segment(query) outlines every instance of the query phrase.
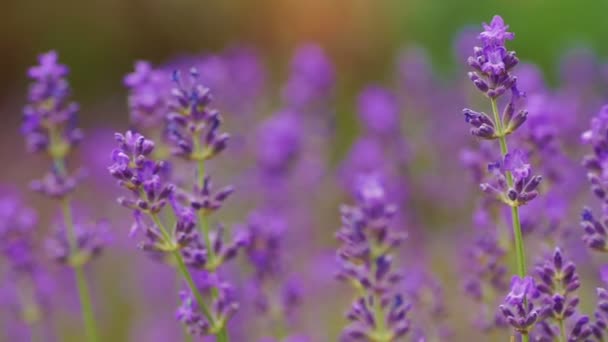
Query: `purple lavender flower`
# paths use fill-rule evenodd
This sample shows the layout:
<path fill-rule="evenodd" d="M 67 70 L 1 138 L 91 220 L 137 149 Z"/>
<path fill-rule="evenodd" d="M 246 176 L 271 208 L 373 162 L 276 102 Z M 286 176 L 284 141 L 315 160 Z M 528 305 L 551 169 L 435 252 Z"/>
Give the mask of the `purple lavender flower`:
<path fill-rule="evenodd" d="M 69 84 L 66 79 L 68 68 L 64 65 L 58 63 L 58 57 L 56 51 L 51 51 L 39 56 L 39 65 L 32 67 L 28 70 L 28 75 L 33 82 L 30 87 L 28 97 L 29 103 L 24 109 L 24 119 L 22 127 L 22 131 L 26 139 L 28 149 L 33 152 L 46 152 L 54 158 L 64 158 L 69 152 L 71 146 L 79 142 L 82 138 L 82 132 L 75 126 L 76 115 L 79 105 L 69 100 L 71 93 Z"/>
<path fill-rule="evenodd" d="M 608 329 L 608 291 L 603 288 L 597 288 L 596 291 L 598 299 L 596 306 L 596 310 L 594 314 L 594 320 L 591 326 L 591 330 L 594 337 L 599 341 L 603 340 Z"/>
<path fill-rule="evenodd" d="M 591 189 L 594 195 L 599 199 L 604 202 L 608 201 L 606 194 L 607 190 L 605 184 L 608 177 L 608 170 L 607 166 L 608 156 L 608 106 L 603 106 L 597 116 L 591 120 L 591 128 L 582 134 L 581 140 L 585 143 L 590 144 L 593 149 L 593 153 L 584 157 L 583 164 L 588 171 L 587 177 L 591 185 Z"/>
<path fill-rule="evenodd" d="M 133 195 L 131 198 L 123 197 L 119 198 L 119 203 L 124 206 L 133 210 L 138 211 L 157 213 L 167 204 L 167 201 L 174 191 L 174 186 L 166 182 L 164 173 L 167 165 L 163 162 L 155 161 L 149 158 L 154 149 L 154 143 L 138 133 L 128 131 L 124 134 L 115 133 L 115 138 L 118 143 L 119 148 L 114 150 L 112 153 L 113 164 L 107 168 L 111 175 L 117 179 L 119 185 L 131 191 Z"/>
<path fill-rule="evenodd" d="M 295 53 L 291 63 L 291 72 L 290 77 L 283 89 L 283 97 L 288 106 L 294 108 L 306 108 L 317 104 L 326 102 L 332 93 L 335 81 L 334 69 L 331 63 L 320 46 L 312 44 L 308 44 L 300 47 Z"/>
<path fill-rule="evenodd" d="M 402 278 L 394 269 L 391 253 L 404 239 L 404 234 L 390 228 L 390 223 L 395 214 L 395 207 L 387 203 L 385 191 L 378 179 L 373 176 L 365 176 L 361 178 L 356 207 L 342 207 L 342 227 L 336 236 L 343 244 L 337 251 L 341 269 L 338 275 L 339 279 L 349 282 L 356 288 L 360 290 L 361 294 L 352 307 L 347 316 L 352 323 L 343 331 L 343 337 L 355 340 L 391 340 L 399 338 L 409 331 L 409 321 L 406 316 L 410 306 L 404 303 L 402 295 L 397 292 L 397 284 Z"/>
<path fill-rule="evenodd" d="M 575 337 L 584 334 L 589 334 L 590 329 L 586 326 L 589 321 L 587 317 L 575 317 L 579 299 L 575 292 L 580 286 L 580 282 L 573 262 L 565 260 L 562 251 L 557 247 L 551 258 L 536 267 L 536 273 L 540 281 L 535 288 L 540 294 L 541 315 L 540 317 L 541 329 L 546 339 L 551 340 L 553 336 L 552 332 L 560 331 L 561 336 L 565 334 L 565 328 L 567 323 L 572 323 L 573 329 L 571 333 L 574 341 L 582 340 Z"/>
<path fill-rule="evenodd" d="M 489 299 L 494 297 L 496 293 L 503 293 L 508 289 L 507 272 L 507 268 L 505 265 L 505 260 L 506 251 L 500 245 L 496 235 L 483 230 L 483 234 L 478 234 L 473 242 L 468 245 L 464 255 L 464 266 L 463 274 L 465 274 L 463 285 L 464 293 L 478 304 L 480 308 L 477 312 L 474 323 L 483 331 L 488 331 L 493 328 L 503 326 L 503 321 L 501 316 L 496 310 L 496 303 Z M 484 224 L 483 229 L 490 228 Z"/>
<path fill-rule="evenodd" d="M 131 122 L 138 127 L 147 128 L 157 126 L 164 122 L 167 110 L 171 86 L 170 79 L 165 71 L 153 69 L 150 63 L 145 61 L 139 61 L 135 63 L 135 70 L 124 77 L 124 84 L 129 90 L 128 102 Z"/>
<path fill-rule="evenodd" d="M 517 88 L 515 76 L 511 74 L 511 70 L 518 64 L 518 60 L 515 56 L 515 52 L 506 50 L 505 41 L 514 39 L 514 35 L 507 31 L 508 27 L 500 16 L 495 16 L 490 25 L 484 24 L 484 31 L 478 36 L 483 46 L 474 48 L 474 56 L 468 58 L 468 64 L 475 70 L 469 73 L 469 77 L 478 89 L 493 101 L 504 94 L 509 90 L 511 91 L 511 98 L 500 116 L 496 109 L 493 105 L 493 118 L 486 114 L 468 109 L 464 109 L 465 121 L 473 126 L 470 133 L 484 139 L 501 139 L 517 130 L 526 120 L 528 114 L 526 110 L 520 108 L 523 95 Z"/>
<path fill-rule="evenodd" d="M 259 167 L 262 172 L 264 177 L 272 178 L 276 178 L 290 170 L 296 159 L 301 152 L 303 140 L 300 121 L 294 112 L 286 110 L 276 113 L 262 123 L 257 130 L 256 159 Z"/>
<path fill-rule="evenodd" d="M 369 86 L 362 91 L 358 98 L 358 110 L 360 119 L 365 130 L 372 134 L 380 137 L 393 134 L 399 131 L 399 109 L 396 97 L 389 91 L 379 86 Z"/>
<path fill-rule="evenodd" d="M 167 118 L 169 122 L 169 138 L 174 148 L 173 153 L 187 160 L 204 161 L 210 159 L 225 149 L 230 136 L 226 133 L 220 133 L 221 118 L 218 111 L 210 107 L 212 97 L 209 89 L 198 83 L 199 74 L 196 69 L 191 69 L 189 82 L 182 80 L 179 72 L 174 72 L 174 81 L 176 86 L 172 91 L 172 100 Z"/>
<path fill-rule="evenodd" d="M 3 188 L 0 194 L 0 269 L 2 276 L 0 283 L 0 303 L 5 309 L 3 319 L 15 319 L 18 324 L 26 324 L 34 329 L 42 329 L 40 325 L 50 311 L 51 283 L 37 250 L 38 245 L 36 240 L 38 217 L 34 210 L 25 206 L 19 195 Z M 7 322 L 6 329 L 9 333 L 14 331 L 16 327 Z"/>
<path fill-rule="evenodd" d="M 25 207 L 18 197 L 9 193 L 2 193 L 0 199 L 0 252 L 12 270 L 26 270 L 31 269 L 34 265 L 34 242 L 33 238 L 35 234 L 34 229 L 37 223 L 37 214 L 30 208 Z"/>
<path fill-rule="evenodd" d="M 584 208 L 581 217 L 581 225 L 583 229 L 583 240 L 588 247 L 594 250 L 602 252 L 608 252 L 607 233 L 607 228 L 605 224 L 605 219 L 597 220 L 594 216 L 589 208 Z"/>
<path fill-rule="evenodd" d="M 96 223 L 76 222 L 74 225 L 74 233 L 75 247 L 71 246 L 66 227 L 62 227 L 51 236 L 46 242 L 46 248 L 52 259 L 58 263 L 74 267 L 83 265 L 98 257 L 101 254 L 109 239 L 109 222 L 105 221 L 101 221 Z"/>
<path fill-rule="evenodd" d="M 507 51 L 505 44 L 505 40 L 512 40 L 514 37 L 513 33 L 507 32 L 508 27 L 500 16 L 494 16 L 490 25 L 484 24 L 484 31 L 478 36 L 483 46 L 479 47 L 475 47 L 474 56 L 468 58 L 468 63 L 475 71 L 469 73 L 469 77 L 476 86 L 481 91 L 491 98 L 495 98 L 500 96 L 507 90 L 513 87 L 516 81 L 515 77 L 509 73 L 512 68 L 516 66 L 519 62 L 513 51 Z"/>
<path fill-rule="evenodd" d="M 523 151 L 519 150 L 515 150 L 510 153 L 506 154 L 502 162 L 496 162 L 488 165 L 488 170 L 493 174 L 494 178 L 491 183 L 485 183 L 481 184 L 482 191 L 497 198 L 510 206 L 517 207 L 526 204 L 536 198 L 539 195 L 537 189 L 542 181 L 542 177 L 538 175 L 532 175 L 530 164 L 527 163 L 527 159 Z M 509 186 L 507 180 L 507 173 L 512 174 L 514 183 L 512 187 Z"/>
<path fill-rule="evenodd" d="M 202 336 L 218 333 L 217 327 L 223 327 L 230 318 L 235 314 L 238 309 L 238 303 L 235 302 L 233 295 L 233 290 L 229 284 L 225 283 L 220 283 L 206 288 L 200 291 L 209 295 L 212 287 L 218 288 L 218 296 L 213 300 L 212 307 L 212 314 L 216 321 L 215 325 L 209 322 L 206 316 L 198 305 L 192 293 L 188 291 L 182 291 L 180 294 L 181 304 L 177 311 L 176 316 L 178 320 L 184 324 L 191 335 Z"/>
<path fill-rule="evenodd" d="M 515 275 L 512 280 L 510 290 L 503 303 L 499 307 L 508 324 L 512 326 L 516 331 L 523 335 L 527 335 L 536 322 L 540 314 L 539 310 L 535 308 L 533 301 L 538 295 L 533 277 L 527 276 L 523 279 Z"/>

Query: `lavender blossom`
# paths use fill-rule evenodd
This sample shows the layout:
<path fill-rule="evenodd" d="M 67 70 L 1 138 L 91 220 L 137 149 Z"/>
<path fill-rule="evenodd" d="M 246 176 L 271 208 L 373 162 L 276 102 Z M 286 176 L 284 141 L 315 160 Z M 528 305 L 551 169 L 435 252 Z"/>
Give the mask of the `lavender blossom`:
<path fill-rule="evenodd" d="M 475 71 L 469 73 L 469 77 L 476 86 L 481 91 L 491 98 L 495 98 L 501 96 L 506 90 L 510 89 L 515 85 L 516 79 L 509 71 L 519 63 L 514 51 L 507 51 L 505 44 L 505 40 L 513 40 L 514 34 L 507 31 L 508 27 L 500 16 L 494 16 L 490 25 L 483 23 L 484 31 L 478 36 L 483 46 L 479 47 L 475 47 L 474 56 L 470 57 L 467 62 Z"/>
<path fill-rule="evenodd" d="M 28 75 L 33 82 L 30 87 L 28 96 L 29 104 L 23 109 L 24 119 L 21 132 L 25 135 L 28 148 L 31 152 L 46 152 L 54 158 L 63 158 L 69 153 L 71 146 L 78 143 L 82 138 L 82 132 L 75 126 L 76 114 L 79 108 L 77 104 L 70 101 L 71 90 L 66 77 L 69 72 L 66 66 L 58 63 L 58 57 L 56 51 L 51 51 L 39 56 L 39 64 L 28 69 Z"/>
<path fill-rule="evenodd" d="M 390 91 L 378 86 L 369 86 L 362 91 L 358 98 L 358 105 L 360 121 L 362 122 L 363 128 L 371 134 L 380 137 L 393 134 L 399 131 L 399 109 L 397 99 Z"/>
<path fill-rule="evenodd" d="M 166 163 L 159 161 L 153 161 L 150 157 L 154 149 L 154 143 L 138 133 L 127 131 L 124 135 L 118 133 L 114 135 L 119 147 L 112 152 L 112 156 L 113 164 L 107 168 L 111 175 L 118 180 L 119 185 L 131 191 L 133 195 L 131 198 L 124 197 L 120 197 L 118 202 L 122 205 L 135 211 L 140 211 L 154 213 L 158 213 L 164 208 L 167 203 L 167 199 L 171 196 L 174 191 L 174 186 L 166 181 Z"/>
<path fill-rule="evenodd" d="M 83 137 L 82 133 L 76 125 L 77 104 L 70 101 L 70 86 L 66 79 L 68 68 L 58 63 L 57 54 L 52 51 L 39 57 L 40 65 L 29 68 L 28 75 L 34 81 L 29 90 L 29 103 L 24 109 L 24 120 L 22 131 L 31 152 L 45 152 L 51 157 L 53 164 L 51 171 L 42 179 L 32 183 L 33 189 L 58 202 L 62 210 L 64 229 L 63 237 L 59 236 L 54 249 L 60 259 L 69 259 L 70 266 L 74 269 L 85 330 L 88 341 L 94 342 L 98 340 L 97 330 L 87 280 L 82 267 L 89 258 L 99 253 L 102 244 L 93 232 L 77 233 L 74 224 L 69 195 L 75 188 L 81 175 L 71 175 L 66 160 L 72 149 Z M 76 254 L 82 258 L 77 262 L 72 259 Z"/>
<path fill-rule="evenodd" d="M 393 259 L 390 253 L 405 239 L 403 234 L 390 228 L 390 223 L 395 214 L 395 207 L 387 203 L 384 189 L 375 176 L 365 176 L 361 180 L 356 207 L 342 207 L 342 227 L 336 236 L 343 244 L 338 251 L 338 258 L 340 265 L 339 279 L 349 282 L 360 292 L 347 317 L 352 323 L 343 332 L 343 337 L 359 340 L 371 340 L 390 341 L 401 337 L 409 331 L 410 323 L 406 316 L 410 306 L 404 303 L 402 294 L 397 293 L 397 285 L 402 277 L 393 270 Z"/>
<path fill-rule="evenodd" d="M 173 153 L 187 160 L 204 161 L 212 158 L 226 148 L 230 136 L 226 133 L 220 133 L 221 118 L 218 111 L 210 107 L 212 97 L 209 89 L 198 83 L 199 74 L 196 69 L 191 69 L 189 82 L 182 80 L 179 72 L 174 72 L 174 81 L 176 86 L 172 91 L 172 100 L 170 104 L 170 111 L 167 117 L 169 124 L 169 138 L 174 147 Z"/>
<path fill-rule="evenodd" d="M 157 126 L 164 122 L 168 106 L 169 97 L 171 86 L 170 79 L 165 72 L 161 70 L 153 69 L 150 63 L 145 61 L 139 61 L 135 63 L 135 70 L 124 77 L 124 84 L 129 90 L 128 102 L 131 122 L 138 127 L 144 128 L 148 128 Z"/>
<path fill-rule="evenodd" d="M 62 227 L 51 236 L 46 242 L 46 248 L 52 259 L 58 263 L 74 267 L 83 265 L 98 257 L 101 254 L 109 239 L 109 222 L 105 221 L 101 221 L 96 223 L 75 222 L 74 227 L 76 248 L 71 247 L 66 227 Z"/>
<path fill-rule="evenodd" d="M 538 298 L 538 293 L 535 287 L 536 286 L 533 278 L 528 276 L 523 279 L 516 276 L 514 276 L 511 283 L 511 288 L 502 305 L 499 307 L 508 324 L 512 326 L 517 332 L 523 335 L 527 335 L 538 319 L 540 314 L 539 310 L 534 307 L 533 299 Z"/>
<path fill-rule="evenodd" d="M 313 44 L 308 44 L 300 47 L 295 53 L 291 65 L 291 72 L 290 77 L 283 89 L 283 97 L 288 106 L 297 109 L 302 109 L 325 103 L 332 92 L 335 81 L 335 76 L 333 67 L 321 47 Z"/>
<path fill-rule="evenodd" d="M 491 183 L 485 183 L 481 184 L 482 191 L 495 197 L 511 207 L 517 207 L 526 204 L 536 198 L 539 195 L 537 189 L 542 181 L 542 177 L 538 175 L 532 175 L 530 164 L 527 163 L 527 159 L 524 153 L 520 150 L 515 150 L 510 153 L 506 154 L 502 162 L 496 162 L 488 165 L 488 170 L 493 174 L 494 178 Z M 507 177 L 507 173 L 512 175 L 514 183 L 512 186 L 508 184 Z"/>
<path fill-rule="evenodd" d="M 580 286 L 580 281 L 573 262 L 565 260 L 562 251 L 557 247 L 552 257 L 543 264 L 537 265 L 536 270 L 537 276 L 540 280 L 535 289 L 540 293 L 540 299 L 541 313 L 539 321 L 541 335 L 537 338 L 543 341 L 552 341 L 558 335 L 567 336 L 566 327 L 571 324 L 572 328 L 568 341 L 577 341 L 582 340 L 592 332 L 587 325 L 590 320 L 585 316 L 577 317 L 577 308 L 579 301 L 576 291 Z"/>
<path fill-rule="evenodd" d="M 188 291 L 181 291 L 180 296 L 181 304 L 177 311 L 176 316 L 178 320 L 184 324 L 191 335 L 198 336 L 203 336 L 218 333 L 217 326 L 223 327 L 230 318 L 235 314 L 238 309 L 238 305 L 233 298 L 233 290 L 227 282 L 210 286 L 204 289 L 203 293 L 210 292 L 212 287 L 219 289 L 217 298 L 213 299 L 212 308 L 212 314 L 216 321 L 215 325 L 209 322 L 206 316 L 202 311 L 192 293 Z"/>

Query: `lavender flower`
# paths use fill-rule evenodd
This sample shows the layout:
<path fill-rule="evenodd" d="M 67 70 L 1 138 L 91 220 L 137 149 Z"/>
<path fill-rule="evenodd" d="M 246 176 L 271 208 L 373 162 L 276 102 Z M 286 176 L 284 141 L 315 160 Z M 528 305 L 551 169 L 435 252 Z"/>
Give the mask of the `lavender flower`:
<path fill-rule="evenodd" d="M 296 51 L 292 60 L 290 77 L 283 89 L 283 97 L 285 101 L 290 107 L 298 109 L 305 109 L 326 102 L 328 98 L 331 94 L 335 83 L 335 76 L 333 67 L 321 47 L 313 44 L 308 44 L 302 46 Z"/>
<path fill-rule="evenodd" d="M 145 61 L 139 61 L 135 63 L 135 70 L 124 77 L 124 84 L 129 90 L 128 102 L 131 122 L 138 127 L 147 128 L 157 126 L 164 122 L 168 106 L 169 97 L 171 86 L 170 80 L 164 71 L 153 69 L 150 63 Z"/>
<path fill-rule="evenodd" d="M 220 283 L 202 290 L 203 293 L 210 292 L 212 287 L 218 288 L 219 295 L 213 300 L 212 307 L 212 314 L 216 321 L 215 326 L 211 323 L 198 305 L 196 300 L 191 292 L 187 291 L 181 291 L 180 296 L 181 304 L 177 311 L 176 316 L 178 320 L 184 324 L 191 335 L 202 336 L 218 333 L 217 327 L 223 327 L 230 318 L 235 314 L 238 309 L 238 305 L 233 298 L 233 290 L 228 283 Z"/>
<path fill-rule="evenodd" d="M 301 153 L 303 141 L 302 132 L 300 125 L 300 121 L 295 113 L 289 110 L 284 110 L 276 113 L 260 125 L 257 131 L 256 160 L 264 178 L 269 180 L 272 179 L 282 178 L 291 169 L 297 158 Z"/>
<path fill-rule="evenodd" d="M 502 162 L 496 162 L 489 165 L 488 169 L 494 176 L 493 182 L 480 184 L 482 191 L 495 197 L 511 207 L 517 207 L 526 204 L 536 198 L 539 195 L 537 189 L 542 181 L 542 177 L 538 175 L 534 176 L 531 171 L 531 166 L 527 162 L 526 155 L 520 150 L 514 150 L 513 152 L 506 154 Z M 507 173 L 513 176 L 514 184 L 511 186 L 507 180 Z"/>
<path fill-rule="evenodd" d="M 575 315 L 579 301 L 576 291 L 580 286 L 580 282 L 573 262 L 565 260 L 562 251 L 557 247 L 552 257 L 543 264 L 536 266 L 536 273 L 541 282 L 536 286 L 536 290 L 540 293 L 541 310 L 540 325 L 541 336 L 537 338 L 543 341 L 553 340 L 557 335 L 566 336 L 566 331 L 567 323 L 571 323 L 572 327 L 568 341 L 577 341 L 582 340 L 592 332 L 587 325 L 589 321 L 588 317 L 584 316 L 578 317 Z"/>
<path fill-rule="evenodd" d="M 131 191 L 133 195 L 131 198 L 124 197 L 120 197 L 118 202 L 122 205 L 133 210 L 154 213 L 160 212 L 165 206 L 169 197 L 174 191 L 174 186 L 165 180 L 166 176 L 164 172 L 166 169 L 166 163 L 159 161 L 155 161 L 149 158 L 154 149 L 154 143 L 138 133 L 127 131 L 124 135 L 118 133 L 114 135 L 119 147 L 112 152 L 112 156 L 113 164 L 107 168 L 111 175 L 117 179 L 119 185 Z"/>
<path fill-rule="evenodd" d="M 597 251 L 604 252 L 608 252 L 606 224 L 604 219 L 600 220 L 597 220 L 592 213 L 590 209 L 584 208 L 581 217 L 581 225 L 583 229 L 583 240 L 589 248 Z"/>
<path fill-rule="evenodd" d="M 75 126 L 78 107 L 76 103 L 70 101 L 71 90 L 66 78 L 69 72 L 66 66 L 58 63 L 58 57 L 54 50 L 39 56 L 39 65 L 32 67 L 28 70 L 28 75 L 33 82 L 30 87 L 28 97 L 29 103 L 23 110 L 24 118 L 22 132 L 26 139 L 28 149 L 33 152 L 47 152 L 52 158 L 63 158 L 69 153 L 71 146 L 79 142 L 82 138 L 82 132 Z"/>
<path fill-rule="evenodd" d="M 516 79 L 509 71 L 519 63 L 514 51 L 507 51 L 505 44 L 505 40 L 513 40 L 514 34 L 507 31 L 508 27 L 500 16 L 494 16 L 490 24 L 491 25 L 483 24 L 484 30 L 478 37 L 482 43 L 482 47 L 475 47 L 474 56 L 470 57 L 467 62 L 475 71 L 469 73 L 469 77 L 479 90 L 485 93 L 488 97 L 493 98 L 501 96 L 506 90 L 510 89 L 515 85 Z"/>
<path fill-rule="evenodd" d="M 380 137 L 393 134 L 399 131 L 399 109 L 397 99 L 390 91 L 378 86 L 369 86 L 362 91 L 358 98 L 358 102 L 359 116 L 365 130 L 372 134 Z"/>
<path fill-rule="evenodd" d="M 35 152 L 46 152 L 53 160 L 53 169 L 42 179 L 32 183 L 33 189 L 60 203 L 65 227 L 63 235 L 58 236 L 53 247 L 60 260 L 69 261 L 75 272 L 76 280 L 87 339 L 92 342 L 97 341 L 98 337 L 87 281 L 82 266 L 89 258 L 99 253 L 102 244 L 94 232 L 77 233 L 73 222 L 71 202 L 68 196 L 74 189 L 80 177 L 71 175 L 66 163 L 67 158 L 72 149 L 82 138 L 82 132 L 76 126 L 76 114 L 79 106 L 70 100 L 70 88 L 66 78 L 69 68 L 58 63 L 57 54 L 52 51 L 39 57 L 40 65 L 29 68 L 28 75 L 34 81 L 29 90 L 29 103 L 24 109 L 24 121 L 22 128 L 29 150 Z M 77 262 L 72 259 L 76 254 L 82 258 Z"/>
<path fill-rule="evenodd" d="M 35 266 L 34 247 L 34 239 L 35 233 L 34 229 L 37 223 L 37 214 L 33 209 L 25 207 L 18 197 L 9 193 L 2 193 L 0 199 L 0 253 L 7 262 L 11 269 L 18 271 L 26 271 L 30 270 Z"/>
<path fill-rule="evenodd" d="M 76 248 L 71 247 L 66 227 L 62 227 L 51 236 L 46 242 L 46 248 L 52 259 L 61 264 L 72 266 L 72 267 L 81 266 L 96 258 L 101 254 L 109 239 L 109 222 L 105 221 L 101 221 L 93 224 L 82 222 L 78 222 L 74 224 L 74 228 Z"/>
<path fill-rule="evenodd" d="M 212 99 L 210 90 L 202 86 L 198 81 L 199 75 L 197 69 L 191 69 L 189 83 L 182 80 L 179 72 L 174 72 L 174 81 L 176 86 L 172 91 L 172 100 L 167 118 L 169 122 L 169 138 L 174 147 L 174 154 L 187 160 L 204 161 L 212 158 L 226 148 L 229 137 L 228 133 L 220 133 L 221 118 L 218 111 L 209 107 Z"/>
<path fill-rule="evenodd" d="M 533 300 L 538 297 L 538 292 L 536 291 L 534 279 L 528 276 L 523 279 L 517 276 L 514 276 L 511 283 L 511 288 L 502 305 L 499 306 L 508 324 L 512 326 L 516 331 L 523 335 L 527 335 L 536 322 L 540 314 L 539 310 L 534 307 Z"/>
<path fill-rule="evenodd" d="M 403 296 L 396 291 L 401 276 L 393 270 L 393 259 L 390 253 L 405 239 L 403 234 L 390 228 L 390 223 L 395 213 L 395 207 L 387 203 L 384 189 L 375 176 L 366 176 L 361 179 L 357 207 L 342 207 L 342 227 L 337 234 L 338 238 L 343 244 L 338 251 L 340 266 L 339 278 L 352 284 L 360 293 L 347 316 L 352 323 L 344 331 L 343 336 L 350 339 L 389 341 L 402 337 L 409 331 L 409 320 L 405 317 L 410 307 L 403 301 Z"/>

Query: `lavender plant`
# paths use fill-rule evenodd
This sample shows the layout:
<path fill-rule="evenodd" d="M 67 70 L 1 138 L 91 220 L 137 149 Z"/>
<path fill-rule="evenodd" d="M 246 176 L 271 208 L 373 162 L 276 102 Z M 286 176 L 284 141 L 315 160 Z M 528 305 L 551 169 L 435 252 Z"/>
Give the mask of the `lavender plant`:
<path fill-rule="evenodd" d="M 523 279 L 528 275 L 519 208 L 537 196 L 537 189 L 542 179 L 541 177 L 532 175 L 530 166 L 525 160 L 522 151 L 509 151 L 506 137 L 513 133 L 526 121 L 527 111 L 519 107 L 522 94 L 517 87 L 517 79 L 512 73 L 513 68 L 519 63 L 514 51 L 508 51 L 504 42 L 514 39 L 514 34 L 507 31 L 508 27 L 500 16 L 494 16 L 490 24 L 484 24 L 484 30 L 478 37 L 482 46 L 474 48 L 474 55 L 468 58 L 468 64 L 475 71 L 469 72 L 469 78 L 478 89 L 490 100 L 492 116 L 469 109 L 463 111 L 466 122 L 472 126 L 471 134 L 482 139 L 499 141 L 501 156 L 501 160 L 491 164 L 488 168 L 495 176 L 493 183 L 485 183 L 481 185 L 482 190 L 496 197 L 511 208 L 511 216 L 519 279 Z M 524 300 L 519 303 L 507 300 L 509 304 L 517 306 L 520 317 L 516 324 L 511 323 L 526 342 L 530 339 L 527 332 L 536 319 L 524 296 Z M 501 114 L 498 108 L 498 102 L 506 93 L 510 93 L 510 97 Z M 512 291 L 520 291 L 520 281 L 512 283 Z M 512 317 L 503 310 L 508 321 Z M 527 280 L 525 288 L 529 287 Z"/>
<path fill-rule="evenodd" d="M 51 170 L 42 178 L 32 182 L 32 189 L 57 202 L 62 210 L 63 221 L 59 226 L 55 238 L 48 242 L 52 247 L 53 258 L 74 270 L 87 339 L 94 342 L 99 340 L 89 286 L 83 268 L 91 259 L 99 254 L 103 245 L 103 239 L 96 230 L 85 230 L 80 226 L 75 225 L 71 200 L 71 196 L 82 177 L 79 172 L 68 169 L 67 159 L 71 151 L 83 139 L 83 133 L 76 125 L 78 105 L 70 100 L 71 91 L 67 79 L 68 69 L 65 65 L 59 64 L 56 52 L 52 51 L 39 56 L 39 65 L 31 67 L 27 73 L 33 82 L 30 86 L 28 96 L 29 104 L 24 108 L 22 130 L 29 152 L 48 155 L 52 162 Z"/>
<path fill-rule="evenodd" d="M 407 314 L 411 307 L 404 301 L 404 296 L 397 291 L 397 285 L 402 276 L 394 270 L 392 251 L 399 246 L 405 237 L 403 233 L 390 228 L 391 220 L 395 214 L 395 207 L 387 202 L 384 188 L 374 176 L 366 175 L 361 180 L 357 199 L 358 205 L 354 207 L 343 206 L 341 210 L 342 214 L 342 226 L 337 235 L 342 244 L 338 252 L 338 258 L 340 265 L 339 279 L 351 284 L 357 292 L 356 298 L 347 316 L 351 323 L 343 332 L 344 338 L 348 340 L 377 341 L 391 341 L 401 338 L 409 331 L 410 325 Z"/>

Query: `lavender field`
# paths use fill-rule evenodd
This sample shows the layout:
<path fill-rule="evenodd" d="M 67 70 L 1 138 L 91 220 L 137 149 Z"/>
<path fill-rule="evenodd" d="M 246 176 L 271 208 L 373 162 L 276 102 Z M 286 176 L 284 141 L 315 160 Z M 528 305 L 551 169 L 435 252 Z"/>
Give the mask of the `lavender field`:
<path fill-rule="evenodd" d="M 355 341 L 385 342 L 494 341 L 584 342 L 608 340 L 608 62 L 584 44 L 561 50 L 557 58 L 548 54 L 537 64 L 534 45 L 517 48 L 523 21 L 512 12 L 507 15 L 484 15 L 450 35 L 451 69 L 433 51 L 411 39 L 390 56 L 381 55 L 384 71 L 352 67 L 365 64 L 355 56 L 372 56 L 313 39 L 293 41 L 283 56 L 271 46 L 237 39 L 198 52 L 167 45 L 163 53 L 127 60 L 113 54 L 122 79 L 111 85 L 103 70 L 90 70 L 99 83 L 87 83 L 87 53 L 36 43 L 0 103 L 2 117 L 0 189 L 0 341 L 69 342 L 141 341 L 296 342 Z M 362 50 L 376 38 L 362 36 Z M 88 90 L 81 98 L 78 83 Z"/>

